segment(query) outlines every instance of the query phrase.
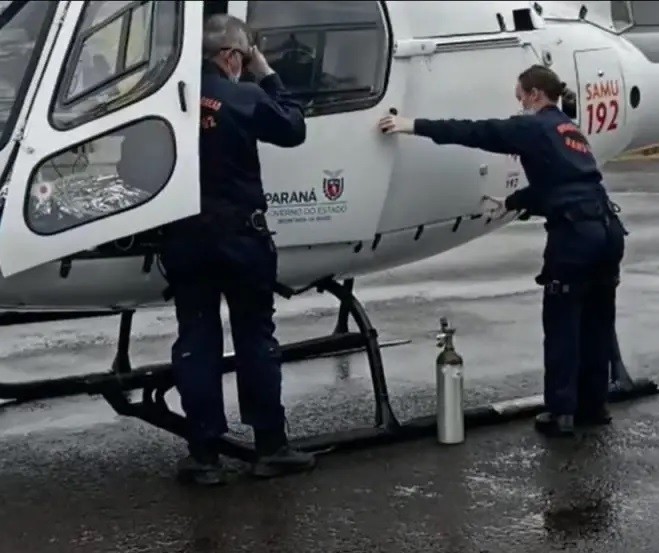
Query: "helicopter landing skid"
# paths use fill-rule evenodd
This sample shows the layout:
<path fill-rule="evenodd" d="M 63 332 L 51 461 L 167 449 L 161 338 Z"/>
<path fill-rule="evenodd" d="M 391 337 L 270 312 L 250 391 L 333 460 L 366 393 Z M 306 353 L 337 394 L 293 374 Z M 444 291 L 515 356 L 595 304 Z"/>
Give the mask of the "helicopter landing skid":
<path fill-rule="evenodd" d="M 0 383 L 0 401 L 3 407 L 33 401 L 81 395 L 101 395 L 118 414 L 138 418 L 150 424 L 185 438 L 186 434 L 186 418 L 170 410 L 164 395 L 175 386 L 170 363 L 154 364 L 133 368 L 129 356 L 130 338 L 134 311 L 122 311 L 117 349 L 111 371 L 72 377 L 16 383 Z M 319 292 L 329 292 L 341 301 L 335 329 L 330 335 L 282 345 L 282 363 L 367 351 L 375 398 L 375 430 L 389 434 L 394 433 L 400 426 L 390 405 L 380 348 L 410 343 L 408 339 L 379 343 L 377 334 L 364 309 L 352 293 L 353 280 L 349 279 L 342 285 L 330 278 L 313 284 Z M 252 459 L 254 454 L 253 448 L 249 444 L 226 438 L 221 453 L 244 460 Z M 235 372 L 235 360 L 233 355 L 226 355 L 224 373 Z M 126 392 L 142 389 L 141 401 L 132 400 Z M 348 330 L 350 315 L 358 327 L 358 332 Z M 278 292 L 287 297 L 297 293 L 283 289 Z"/>
<path fill-rule="evenodd" d="M 368 357 L 375 398 L 375 427 L 358 431 L 358 435 L 394 435 L 400 427 L 390 404 L 380 349 L 384 346 L 403 345 L 411 340 L 400 340 L 379 344 L 376 330 L 372 325 L 363 307 L 353 295 L 353 280 L 347 280 L 343 285 L 329 279 L 320 282 L 315 286 L 319 292 L 328 291 L 341 302 L 334 332 L 328 336 L 282 346 L 282 362 L 288 362 L 366 350 Z M 164 396 L 174 386 L 171 365 L 131 370 L 128 355 L 131 314 L 122 315 L 117 357 L 113 365 L 113 371 L 119 378 L 137 373 L 149 376 L 149 381 L 142 384 L 143 393 L 141 402 L 134 402 L 127 398 L 122 386 L 102 391 L 102 395 L 118 414 L 137 418 L 182 437 L 186 437 L 186 418 L 170 410 Z M 240 440 L 225 436 L 220 443 L 220 452 L 225 455 L 247 461 L 255 460 L 255 451 L 252 445 Z M 302 440 L 292 440 L 293 446 L 312 451 L 325 450 L 341 441 L 341 434 L 324 435 Z M 351 332 L 347 329 L 350 315 L 358 326 L 359 332 Z M 233 362 L 228 362 L 224 373 L 234 372 L 235 368 Z M 350 433 L 351 441 L 355 440 L 355 435 Z M 233 357 L 228 356 L 224 359 L 233 361 Z"/>
<path fill-rule="evenodd" d="M 353 293 L 353 280 L 348 280 L 342 285 L 330 278 L 313 285 L 320 292 L 328 291 L 340 301 L 339 315 L 334 333 L 327 336 L 284 345 L 281 349 L 283 363 L 366 350 L 368 358 L 375 399 L 375 426 L 291 440 L 291 445 L 300 449 L 317 453 L 394 442 L 432 435 L 436 428 L 435 416 L 416 418 L 401 424 L 396 418 L 389 399 L 380 348 L 411 342 L 406 340 L 379 343 L 377 333 L 361 304 Z M 0 400 L 10 400 L 9 404 L 86 394 L 102 396 L 118 414 L 140 419 L 152 425 L 184 438 L 187 433 L 185 417 L 170 410 L 164 395 L 175 386 L 171 364 L 154 364 L 132 369 L 129 356 L 130 336 L 134 311 L 123 311 L 121 319 L 117 352 L 110 372 L 21 383 L 0 383 Z M 465 426 L 469 428 L 493 424 L 536 414 L 543 409 L 542 396 L 531 396 L 465 410 Z M 611 383 L 609 401 L 616 402 L 659 393 L 657 385 L 651 380 L 630 378 L 622 361 L 615 333 L 611 364 Z M 253 461 L 255 456 L 254 446 L 241 440 L 225 437 L 220 445 L 221 453 L 245 461 Z M 225 374 L 235 371 L 234 356 L 225 356 Z M 142 389 L 141 401 L 130 399 L 126 392 Z M 358 328 L 358 332 L 348 331 L 348 319 L 351 315 Z M 293 295 L 284 291 L 286 297 Z"/>

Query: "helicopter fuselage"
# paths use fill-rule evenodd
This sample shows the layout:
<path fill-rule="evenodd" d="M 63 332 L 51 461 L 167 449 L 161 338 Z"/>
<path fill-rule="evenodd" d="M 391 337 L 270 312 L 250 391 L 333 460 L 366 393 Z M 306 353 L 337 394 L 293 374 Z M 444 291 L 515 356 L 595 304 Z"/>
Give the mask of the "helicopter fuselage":
<path fill-rule="evenodd" d="M 376 121 L 392 108 L 408 117 L 475 119 L 511 116 L 520 110 L 513 91 L 518 74 L 532 64 L 546 64 L 555 70 L 576 95 L 575 104 L 561 106 L 585 135 L 600 163 L 629 149 L 656 142 L 659 137 L 659 100 L 652 96 L 659 70 L 596 6 L 591 19 L 566 3 L 548 2 L 541 17 L 528 2 L 381 2 L 267 2 L 227 2 L 227 11 L 244 19 L 256 30 L 256 40 L 291 90 L 305 102 L 308 128 L 306 143 L 292 151 L 261 144 L 260 153 L 269 220 L 279 252 L 279 282 L 299 289 L 326 277 L 346 278 L 407 264 L 448 251 L 514 220 L 514 214 L 493 222 L 485 210 L 482 195 L 504 196 L 528 184 L 518 159 L 459 146 L 438 146 L 426 139 L 407 136 L 386 137 L 376 131 Z M 196 134 L 199 75 L 202 3 L 187 2 L 170 14 L 161 2 L 95 3 L 107 6 L 92 18 L 82 3 L 59 2 L 32 41 L 42 43 L 22 92 L 23 100 L 4 126 L 13 125 L 0 152 L 0 170 L 8 188 L 0 229 L 0 307 L 7 309 L 68 309 L 136 307 L 161 303 L 165 283 L 156 259 L 158 226 L 198 212 Z M 138 168 L 135 180 L 121 174 L 122 140 L 128 128 L 142 141 L 162 140 L 159 164 Z M 159 28 L 159 42 L 129 54 L 144 70 L 113 78 L 117 44 L 129 43 L 133 33 L 143 41 L 152 22 Z M 122 31 L 122 10 L 129 9 L 135 30 Z M 168 30 L 173 20 L 183 24 L 183 33 Z"/>

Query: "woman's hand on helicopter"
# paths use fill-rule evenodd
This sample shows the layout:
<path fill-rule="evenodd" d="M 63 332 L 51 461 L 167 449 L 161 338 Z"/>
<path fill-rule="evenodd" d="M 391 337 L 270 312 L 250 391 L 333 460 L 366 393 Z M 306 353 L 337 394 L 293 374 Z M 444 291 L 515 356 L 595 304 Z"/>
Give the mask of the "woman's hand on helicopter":
<path fill-rule="evenodd" d="M 500 219 L 505 216 L 508 212 L 508 210 L 505 206 L 505 198 L 494 197 L 485 194 L 482 198 L 482 202 L 485 204 L 489 204 L 489 207 L 486 207 L 485 212 L 493 219 Z"/>
<path fill-rule="evenodd" d="M 377 128 L 383 133 L 389 135 L 398 133 L 409 134 L 414 134 L 414 120 L 395 115 L 390 114 L 383 117 L 378 121 Z"/>

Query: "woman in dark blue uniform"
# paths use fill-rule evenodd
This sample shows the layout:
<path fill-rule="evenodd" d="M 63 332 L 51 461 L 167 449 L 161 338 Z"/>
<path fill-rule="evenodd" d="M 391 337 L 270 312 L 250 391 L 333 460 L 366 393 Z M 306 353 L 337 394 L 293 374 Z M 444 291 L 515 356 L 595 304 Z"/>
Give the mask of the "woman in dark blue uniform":
<path fill-rule="evenodd" d="M 606 407 L 610 355 L 615 319 L 615 296 L 624 249 L 624 230 L 601 183 L 602 177 L 587 140 L 571 120 L 556 104 L 566 88 L 556 74 L 544 66 L 534 65 L 519 75 L 515 93 L 525 113 L 505 119 L 467 120 L 445 120 L 411 119 L 390 115 L 379 120 L 378 127 L 385 134 L 402 133 L 428 137 L 438 144 L 456 144 L 497 153 L 519 155 L 530 185 L 506 197 L 499 211 L 521 211 L 546 218 L 547 239 L 542 270 L 536 281 L 544 287 L 543 310 L 545 385 L 545 403 L 547 411 L 536 418 L 536 428 L 547 435 L 572 435 L 575 423 L 599 424 L 611 421 Z"/>

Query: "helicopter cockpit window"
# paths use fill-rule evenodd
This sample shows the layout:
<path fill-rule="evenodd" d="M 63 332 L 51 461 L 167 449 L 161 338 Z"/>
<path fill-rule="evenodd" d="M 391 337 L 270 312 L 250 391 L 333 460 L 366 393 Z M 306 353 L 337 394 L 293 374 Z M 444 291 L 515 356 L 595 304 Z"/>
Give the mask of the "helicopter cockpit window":
<path fill-rule="evenodd" d="M 578 108 L 577 95 L 575 91 L 570 88 L 566 86 L 559 100 L 560 107 L 565 114 L 569 117 L 574 120 L 578 120 Z"/>
<path fill-rule="evenodd" d="M 253 0 L 248 2 L 247 22 L 255 34 L 255 42 L 288 88 L 307 105 L 310 115 L 367 108 L 377 104 L 384 91 L 388 61 L 388 42 L 386 21 L 379 2 L 375 1 L 334 0 L 330 1 L 313 0 L 292 2 L 271 0 Z"/>
<path fill-rule="evenodd" d="M 610 1 L 611 13 L 611 17 L 615 31 L 621 31 L 630 27 L 633 23 L 633 19 L 630 4 L 628 1 Z"/>
<path fill-rule="evenodd" d="M 167 79 L 175 68 L 182 39 L 182 2 L 92 0 L 87 3 L 58 86 L 51 121 L 54 127 L 61 130 L 71 128 L 135 102 L 156 91 Z"/>
<path fill-rule="evenodd" d="M 6 145 L 10 137 L 24 97 L 48 31 L 50 21 L 53 17 L 57 2 L 40 2 L 0 1 L 0 150 Z"/>
<path fill-rule="evenodd" d="M 26 211 L 26 223 L 36 234 L 50 235 L 133 208 L 145 203 L 159 193 L 169 181 L 175 166 L 175 140 L 169 124 L 158 118 L 143 119 L 86 142 L 57 153 L 41 162 L 31 179 Z"/>
<path fill-rule="evenodd" d="M 659 11 L 655 2 L 633 1 L 629 2 L 631 9 L 631 18 L 635 26 L 652 27 L 659 26 Z"/>

